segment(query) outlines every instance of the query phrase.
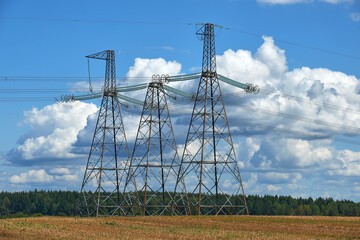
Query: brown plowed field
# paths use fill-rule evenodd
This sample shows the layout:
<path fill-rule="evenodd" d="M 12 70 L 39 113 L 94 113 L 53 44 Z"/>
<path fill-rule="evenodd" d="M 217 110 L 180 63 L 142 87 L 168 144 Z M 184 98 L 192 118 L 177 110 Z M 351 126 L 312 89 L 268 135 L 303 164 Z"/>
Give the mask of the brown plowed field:
<path fill-rule="evenodd" d="M 180 216 L 178 217 L 117 217 L 95 218 L 49 217 L 6 219 L 0 220 L 0 239 L 360 239 L 360 218 L 352 217 L 306 217 L 284 216 L 211 216 L 204 217 L 190 216 Z"/>

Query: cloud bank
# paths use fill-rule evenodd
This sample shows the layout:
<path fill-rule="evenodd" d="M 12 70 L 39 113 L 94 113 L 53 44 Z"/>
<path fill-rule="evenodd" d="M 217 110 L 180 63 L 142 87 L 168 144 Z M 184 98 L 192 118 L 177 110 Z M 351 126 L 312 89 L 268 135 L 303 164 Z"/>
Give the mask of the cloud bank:
<path fill-rule="evenodd" d="M 218 73 L 243 83 L 252 83 L 260 86 L 261 92 L 257 95 L 245 94 L 240 90 L 221 82 L 222 90 L 238 158 L 246 193 L 251 194 L 281 194 L 297 196 L 324 196 L 328 194 L 337 197 L 356 199 L 360 196 L 358 178 L 360 174 L 360 153 L 343 147 L 339 148 L 334 140 L 337 136 L 358 137 L 356 124 L 360 119 L 360 106 L 358 89 L 360 84 L 358 79 L 354 76 L 324 68 L 312 69 L 308 67 L 289 69 L 287 62 L 285 51 L 277 46 L 272 37 L 264 37 L 264 42 L 255 53 L 245 50 L 228 50 L 217 57 Z M 37 182 L 50 183 L 56 180 L 67 181 L 82 178 L 83 170 L 72 171 L 58 163 L 66 163 L 68 159 L 81 158 L 78 170 L 85 164 L 90 143 L 95 125 L 97 107 L 90 103 L 80 103 L 75 111 L 55 104 L 25 112 L 25 120 L 21 123 L 30 126 L 30 131 L 19 140 L 19 146 L 5 155 L 8 164 L 37 167 L 45 166 L 51 161 L 60 160 L 53 166 L 48 168 L 42 167 L 13 175 L 10 179 L 11 184 L 19 184 L 23 182 Z M 167 61 L 163 59 L 145 59 L 137 58 L 129 70 L 125 84 L 136 84 L 148 81 L 153 74 L 165 74 L 176 75 L 181 73 L 181 64 L 174 61 Z M 192 108 L 192 103 L 169 101 L 171 107 L 172 121 L 180 153 L 184 143 L 190 116 L 187 110 Z M 123 109 L 123 118 L 131 152 L 136 133 L 141 109 L 133 110 Z M 198 81 L 190 81 L 171 85 L 188 92 L 196 92 Z M 143 101 L 145 91 L 128 94 L 133 97 Z M 175 109 L 183 114 L 174 114 Z"/>
<path fill-rule="evenodd" d="M 89 103 L 78 102 L 75 109 L 71 103 L 69 103 L 48 105 L 41 109 L 34 108 L 24 113 L 25 119 L 20 125 L 25 125 L 30 127 L 30 130 L 23 136 L 19 140 L 19 145 L 8 153 L 5 157 L 7 164 L 24 165 L 30 165 L 43 164 L 52 165 L 53 162 L 62 161 L 66 159 L 72 159 L 78 156 L 75 154 L 71 153 L 72 145 L 76 142 L 79 132 L 86 126 L 88 117 L 98 111 L 96 105 Z"/>

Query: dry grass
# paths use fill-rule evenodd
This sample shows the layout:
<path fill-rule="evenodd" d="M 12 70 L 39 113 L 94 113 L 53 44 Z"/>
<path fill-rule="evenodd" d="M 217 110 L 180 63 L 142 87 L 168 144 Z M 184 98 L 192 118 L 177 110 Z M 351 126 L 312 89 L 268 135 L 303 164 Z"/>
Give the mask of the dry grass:
<path fill-rule="evenodd" d="M 206 217 L 188 216 L 180 216 L 178 217 L 118 217 L 96 218 L 47 217 L 12 219 L 0 220 L 0 239 L 360 239 L 360 218 L 352 217 L 306 217 L 272 216 L 210 216 Z"/>

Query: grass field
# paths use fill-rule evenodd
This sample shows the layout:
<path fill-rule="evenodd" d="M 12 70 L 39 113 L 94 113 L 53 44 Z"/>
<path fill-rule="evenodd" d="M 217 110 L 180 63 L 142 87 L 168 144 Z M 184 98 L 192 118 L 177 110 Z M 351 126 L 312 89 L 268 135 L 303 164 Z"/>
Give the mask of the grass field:
<path fill-rule="evenodd" d="M 360 218 L 352 217 L 312 217 L 278 216 L 210 216 L 206 217 L 188 216 L 180 216 L 178 217 L 117 217 L 95 218 L 49 217 L 6 219 L 0 220 L 0 239 L 360 239 Z"/>

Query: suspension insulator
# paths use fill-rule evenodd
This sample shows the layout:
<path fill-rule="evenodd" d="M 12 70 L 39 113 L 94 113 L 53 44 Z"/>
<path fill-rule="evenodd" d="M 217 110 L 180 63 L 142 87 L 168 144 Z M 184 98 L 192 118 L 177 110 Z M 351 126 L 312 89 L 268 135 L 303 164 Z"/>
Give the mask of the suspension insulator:
<path fill-rule="evenodd" d="M 165 77 L 164 81 L 166 82 L 164 83 L 169 83 L 170 82 L 170 78 L 168 74 L 166 74 Z"/>
<path fill-rule="evenodd" d="M 247 85 L 247 88 L 245 90 L 246 93 L 252 93 L 257 94 L 260 90 L 259 86 L 258 85 L 254 85 L 250 83 L 245 84 Z"/>
<path fill-rule="evenodd" d="M 260 89 L 258 85 L 256 85 L 255 84 L 253 93 L 255 94 L 259 93 Z"/>
<path fill-rule="evenodd" d="M 154 74 L 153 76 L 152 74 L 152 81 L 155 82 L 155 81 L 161 83 L 169 83 L 170 81 L 170 76 L 167 74 L 161 74 L 163 75 L 158 74 Z"/>
<path fill-rule="evenodd" d="M 247 88 L 245 90 L 246 93 L 252 93 L 253 92 L 253 88 L 254 88 L 253 84 L 247 83 L 246 86 L 247 84 Z"/>

